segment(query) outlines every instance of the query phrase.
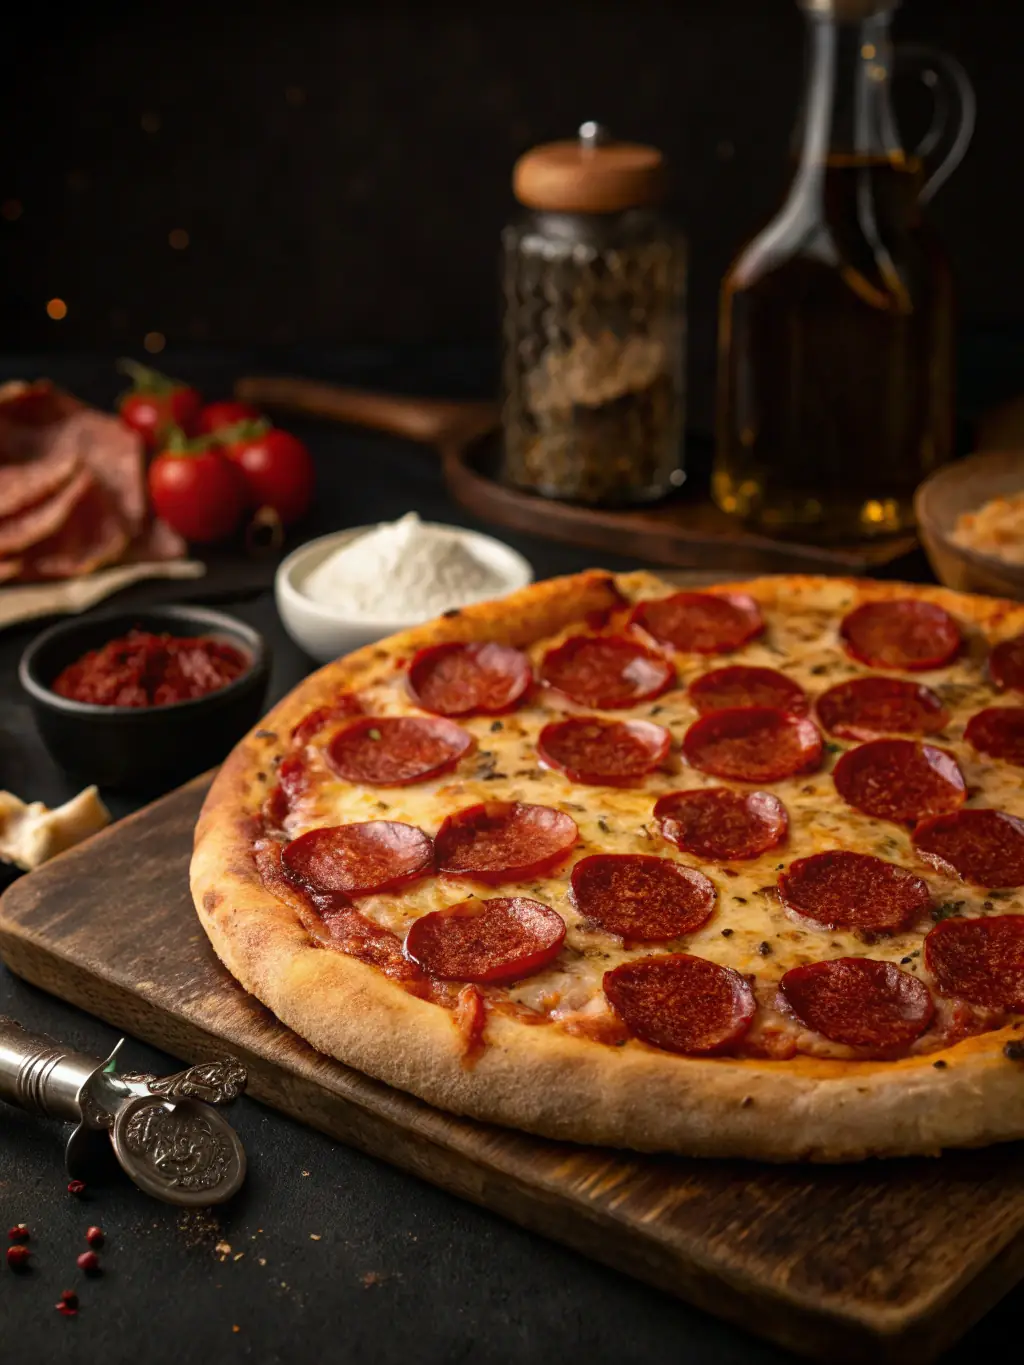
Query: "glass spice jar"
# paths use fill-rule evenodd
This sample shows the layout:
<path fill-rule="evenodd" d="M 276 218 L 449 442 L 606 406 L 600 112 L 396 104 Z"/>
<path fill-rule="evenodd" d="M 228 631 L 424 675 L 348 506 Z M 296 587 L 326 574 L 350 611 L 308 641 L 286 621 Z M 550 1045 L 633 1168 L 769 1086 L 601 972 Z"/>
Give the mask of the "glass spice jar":
<path fill-rule="evenodd" d="M 504 479 L 511 485 L 552 498 L 589 504 L 626 505 L 656 501 L 681 485 L 685 405 L 685 301 L 687 254 L 685 238 L 657 211 L 667 181 L 662 154 L 655 148 L 610 140 L 600 125 L 585 123 L 577 140 L 541 145 L 522 156 L 514 168 L 513 191 L 529 213 L 504 230 Z"/>

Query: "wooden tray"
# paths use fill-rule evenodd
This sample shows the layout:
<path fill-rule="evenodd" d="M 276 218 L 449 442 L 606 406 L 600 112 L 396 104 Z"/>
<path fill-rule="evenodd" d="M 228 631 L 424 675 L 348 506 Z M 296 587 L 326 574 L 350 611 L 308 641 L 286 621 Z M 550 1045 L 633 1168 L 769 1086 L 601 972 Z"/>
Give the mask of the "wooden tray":
<path fill-rule="evenodd" d="M 454 499 L 480 518 L 515 530 L 659 564 L 698 568 L 710 563 L 736 573 L 788 572 L 868 574 L 914 551 L 918 542 L 913 534 L 873 542 L 825 547 L 773 539 L 741 528 L 710 501 L 684 492 L 656 506 L 631 510 L 603 509 L 565 503 L 515 490 L 498 481 L 501 457 L 498 408 L 491 403 L 445 401 L 369 393 L 301 379 L 257 377 L 239 380 L 235 387 L 236 397 L 267 410 L 278 409 L 376 429 L 436 448 L 440 456 L 446 484 Z"/>
<path fill-rule="evenodd" d="M 1019 1145 L 925 1160 L 828 1167 L 765 1167 L 750 1163 L 658 1159 L 555 1143 L 446 1115 L 315 1053 L 241 990 L 218 964 L 193 913 L 186 885 L 192 829 L 209 777 L 197 780 L 14 884 L 0 900 L 0 955 L 11 969 L 31 982 L 184 1059 L 194 1061 L 230 1047 L 250 1066 L 250 1094 L 298 1119 L 787 1347 L 834 1361 L 927 1361 L 935 1358 L 1024 1274 L 1024 1162 Z"/>

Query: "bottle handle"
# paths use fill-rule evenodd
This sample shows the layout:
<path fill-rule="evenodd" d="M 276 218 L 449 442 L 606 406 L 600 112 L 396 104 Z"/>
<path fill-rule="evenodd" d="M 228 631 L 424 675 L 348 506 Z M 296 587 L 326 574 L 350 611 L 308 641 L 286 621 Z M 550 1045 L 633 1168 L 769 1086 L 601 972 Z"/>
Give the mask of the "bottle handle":
<path fill-rule="evenodd" d="M 914 45 L 898 45 L 895 49 L 895 72 L 912 71 L 931 89 L 934 99 L 931 124 L 913 154 L 921 159 L 927 174 L 919 195 L 921 202 L 929 201 L 959 165 L 971 141 L 976 121 L 976 99 L 974 89 L 964 68 L 955 58 L 926 46 Z"/>

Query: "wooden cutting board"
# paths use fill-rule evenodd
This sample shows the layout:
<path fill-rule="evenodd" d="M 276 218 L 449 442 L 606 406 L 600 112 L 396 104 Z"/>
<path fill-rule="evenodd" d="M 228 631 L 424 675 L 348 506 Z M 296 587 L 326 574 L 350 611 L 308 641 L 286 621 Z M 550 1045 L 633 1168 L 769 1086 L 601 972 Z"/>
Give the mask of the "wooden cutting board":
<path fill-rule="evenodd" d="M 928 1361 L 945 1349 L 1024 1274 L 1024 1155 L 1019 1144 L 932 1160 L 880 1162 L 843 1167 L 769 1167 L 748 1163 L 651 1158 L 556 1143 L 452 1117 L 316 1054 L 240 989 L 217 962 L 193 913 L 186 884 L 192 829 L 209 777 L 195 781 L 14 884 L 0 900 L 0 957 L 24 978 L 188 1062 L 231 1049 L 250 1067 L 250 1094 L 300 1120 L 789 1348 L 833 1361 Z"/>

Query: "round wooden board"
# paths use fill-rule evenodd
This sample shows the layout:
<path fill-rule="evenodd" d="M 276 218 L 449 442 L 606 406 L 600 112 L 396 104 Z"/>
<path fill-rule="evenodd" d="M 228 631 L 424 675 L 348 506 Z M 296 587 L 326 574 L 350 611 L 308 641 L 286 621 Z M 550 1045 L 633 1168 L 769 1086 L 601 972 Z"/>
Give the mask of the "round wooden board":
<path fill-rule="evenodd" d="M 701 567 L 711 562 L 739 574 L 792 571 L 865 575 L 915 550 L 917 537 L 908 535 L 854 545 L 820 546 L 773 539 L 742 528 L 709 501 L 689 498 L 684 493 L 655 506 L 630 509 L 590 507 L 553 500 L 511 488 L 499 482 L 500 444 L 496 432 L 466 441 L 453 436 L 440 445 L 446 486 L 459 503 L 481 518 L 516 530 L 666 565 Z"/>
<path fill-rule="evenodd" d="M 446 484 L 454 499 L 481 519 L 510 529 L 661 565 L 699 568 L 711 563 L 738 574 L 791 571 L 867 575 L 913 551 L 918 545 L 914 534 L 852 545 L 820 546 L 770 538 L 744 529 L 707 500 L 683 493 L 655 506 L 630 509 L 592 507 L 552 500 L 514 489 L 501 482 L 500 412 L 496 404 L 416 398 L 354 390 L 298 378 L 257 376 L 237 381 L 234 395 L 265 410 L 285 410 L 366 427 L 415 441 L 439 451 Z"/>

